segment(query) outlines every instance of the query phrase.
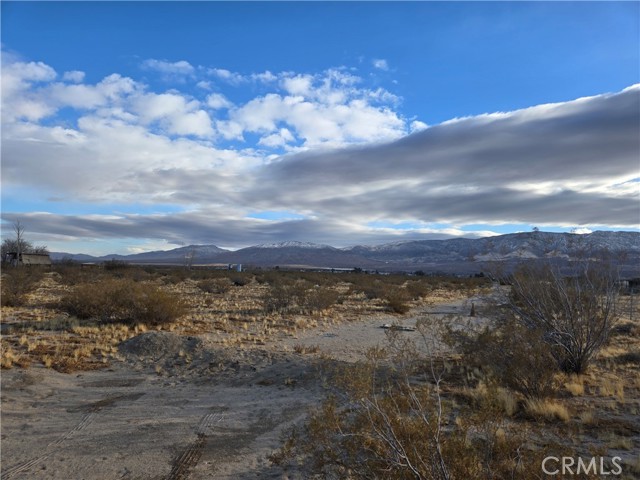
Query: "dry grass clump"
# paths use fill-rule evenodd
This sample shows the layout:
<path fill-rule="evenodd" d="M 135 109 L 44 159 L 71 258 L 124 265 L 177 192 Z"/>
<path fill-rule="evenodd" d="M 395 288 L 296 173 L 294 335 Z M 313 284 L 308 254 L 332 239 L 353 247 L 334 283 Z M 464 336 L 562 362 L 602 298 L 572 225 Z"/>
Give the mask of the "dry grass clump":
<path fill-rule="evenodd" d="M 584 383 L 584 379 L 580 376 L 575 375 L 570 377 L 568 381 L 564 384 L 564 388 L 573 396 L 579 396 L 584 395 L 585 390 Z"/>
<path fill-rule="evenodd" d="M 316 353 L 320 350 L 319 346 L 315 345 L 310 345 L 296 344 L 293 348 L 294 352 L 302 355 L 307 354 Z"/>
<path fill-rule="evenodd" d="M 183 300 L 179 297 L 154 285 L 139 283 L 129 279 L 106 278 L 94 283 L 76 286 L 71 292 L 62 298 L 60 305 L 64 311 L 81 319 L 97 319 L 103 322 L 124 322 L 128 323 L 143 322 L 152 325 L 166 324 L 175 320 L 186 312 L 186 306 Z"/>
<path fill-rule="evenodd" d="M 554 400 L 531 398 L 526 400 L 525 405 L 525 411 L 534 418 L 549 421 L 559 420 L 566 423 L 570 418 L 570 413 L 566 407 Z"/>
<path fill-rule="evenodd" d="M 600 395 L 605 396 L 612 396 L 621 401 L 624 400 L 625 394 L 624 382 L 619 379 L 606 378 L 602 378 L 600 381 L 598 390 Z"/>

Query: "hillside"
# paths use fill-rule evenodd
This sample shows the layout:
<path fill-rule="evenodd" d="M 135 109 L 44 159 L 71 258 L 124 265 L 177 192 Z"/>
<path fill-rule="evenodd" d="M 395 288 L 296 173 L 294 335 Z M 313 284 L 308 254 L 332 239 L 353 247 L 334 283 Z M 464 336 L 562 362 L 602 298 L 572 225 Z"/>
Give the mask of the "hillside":
<path fill-rule="evenodd" d="M 360 268 L 384 271 L 441 271 L 451 273 L 472 273 L 488 269 L 497 262 L 510 264 L 527 259 L 549 259 L 553 261 L 565 261 L 589 258 L 608 252 L 622 268 L 624 275 L 640 275 L 640 232 L 610 232 L 598 231 L 582 235 L 566 233 L 528 232 L 472 239 L 460 238 L 441 240 L 423 240 L 398 242 L 371 246 L 363 245 L 340 249 L 327 245 L 291 241 L 253 246 L 234 251 L 225 250 L 214 245 L 197 245 L 181 247 L 173 250 L 149 252 L 132 255 L 110 255 L 99 257 L 61 253 L 52 253 L 52 259 L 59 260 L 66 257 L 85 262 L 98 262 L 114 259 L 135 263 L 158 264 L 184 264 L 186 259 L 193 254 L 193 264 L 241 264 L 259 266 L 304 266 L 322 268 Z"/>

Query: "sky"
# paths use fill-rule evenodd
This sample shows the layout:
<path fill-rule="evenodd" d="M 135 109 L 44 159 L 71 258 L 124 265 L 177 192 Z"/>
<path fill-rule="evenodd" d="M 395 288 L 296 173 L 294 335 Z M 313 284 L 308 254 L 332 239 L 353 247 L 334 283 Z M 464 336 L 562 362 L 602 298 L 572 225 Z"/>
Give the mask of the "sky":
<path fill-rule="evenodd" d="M 423 239 L 488 236 L 530 230 L 585 233 L 597 230 L 640 230 L 640 2 L 23 2 L 1 1 L 2 78 L 1 213 L 3 238 L 12 237 L 12 222 L 20 220 L 28 240 L 54 251 L 100 255 L 170 249 L 189 244 L 212 244 L 231 249 L 270 242 L 299 241 L 345 246 Z"/>

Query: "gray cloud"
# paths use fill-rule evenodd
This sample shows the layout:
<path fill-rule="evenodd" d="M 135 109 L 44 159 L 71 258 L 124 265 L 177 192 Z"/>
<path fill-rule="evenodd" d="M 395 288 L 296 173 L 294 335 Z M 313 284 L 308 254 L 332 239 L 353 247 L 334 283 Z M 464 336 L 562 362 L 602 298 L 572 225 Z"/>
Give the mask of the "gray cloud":
<path fill-rule="evenodd" d="M 338 246 L 346 246 L 361 243 L 367 244 L 388 242 L 403 239 L 440 239 L 454 237 L 454 233 L 440 232 L 407 232 L 401 234 L 383 230 L 359 229 L 345 223 L 310 219 L 282 221 L 270 221 L 241 217 L 224 217 L 214 210 L 208 211 L 186 212 L 164 215 L 151 215 L 95 216 L 65 215 L 40 213 L 16 214 L 8 213 L 2 214 L 2 219 L 10 223 L 19 218 L 23 224 L 29 226 L 29 238 L 45 244 L 53 238 L 57 241 L 67 239 L 100 239 L 106 241 L 125 238 L 152 239 L 162 239 L 172 245 L 199 244 L 214 244 L 229 248 L 236 248 L 283 239 L 310 241 Z M 467 236 L 479 236 L 470 231 Z"/>
<path fill-rule="evenodd" d="M 256 178 L 255 188 L 248 195 L 252 202 L 268 207 L 277 205 L 307 209 L 321 216 L 408 218 L 425 221 L 538 223 L 620 225 L 637 226 L 639 218 L 638 183 L 621 187 L 618 183 L 640 177 L 640 97 L 638 88 L 631 88 L 617 94 L 599 96 L 556 105 L 544 105 L 510 113 L 489 115 L 452 121 L 409 136 L 389 144 L 294 155 L 266 167 Z"/>

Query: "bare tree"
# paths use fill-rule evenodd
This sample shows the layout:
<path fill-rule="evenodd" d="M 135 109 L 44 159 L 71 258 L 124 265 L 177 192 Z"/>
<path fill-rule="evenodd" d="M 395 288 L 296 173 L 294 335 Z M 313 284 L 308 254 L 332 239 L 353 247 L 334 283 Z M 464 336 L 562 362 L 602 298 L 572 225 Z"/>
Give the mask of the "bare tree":
<path fill-rule="evenodd" d="M 594 261 L 583 261 L 573 266 L 573 271 L 563 274 L 560 269 L 549 264 L 540 265 L 528 264 L 521 266 L 511 278 L 511 290 L 507 304 L 518 320 L 528 327 L 543 332 L 544 339 L 551 345 L 553 355 L 562 371 L 574 373 L 583 373 L 597 352 L 607 341 L 614 325 L 616 304 L 618 299 L 618 278 L 616 270 L 609 263 Z"/>
<path fill-rule="evenodd" d="M 48 248 L 45 246 L 33 246 L 33 244 L 25 239 L 25 228 L 18 218 L 16 219 L 13 224 L 14 237 L 3 240 L 1 247 L 1 253 L 3 260 L 6 254 L 11 253 L 16 253 L 18 259 L 22 253 L 48 253 Z"/>

